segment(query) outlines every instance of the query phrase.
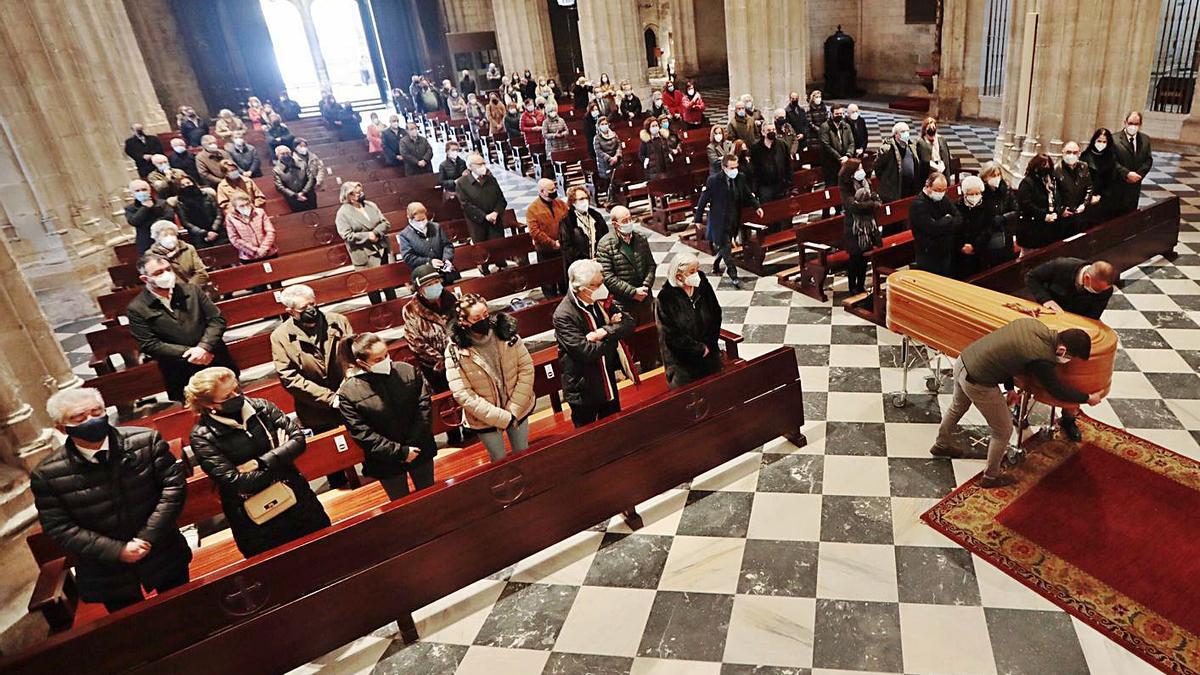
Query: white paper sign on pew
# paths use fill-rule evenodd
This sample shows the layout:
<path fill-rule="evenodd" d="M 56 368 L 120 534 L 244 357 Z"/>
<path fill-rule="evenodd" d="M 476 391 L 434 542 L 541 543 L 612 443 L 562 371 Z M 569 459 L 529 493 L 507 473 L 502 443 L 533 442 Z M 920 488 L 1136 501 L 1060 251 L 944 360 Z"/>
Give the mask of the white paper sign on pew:
<path fill-rule="evenodd" d="M 555 372 L 552 364 L 545 364 L 544 369 L 547 379 L 553 379 L 555 376 Z"/>
<path fill-rule="evenodd" d="M 335 447 L 338 453 L 342 453 L 348 451 L 348 445 L 344 436 L 340 434 L 334 437 L 334 441 Z"/>

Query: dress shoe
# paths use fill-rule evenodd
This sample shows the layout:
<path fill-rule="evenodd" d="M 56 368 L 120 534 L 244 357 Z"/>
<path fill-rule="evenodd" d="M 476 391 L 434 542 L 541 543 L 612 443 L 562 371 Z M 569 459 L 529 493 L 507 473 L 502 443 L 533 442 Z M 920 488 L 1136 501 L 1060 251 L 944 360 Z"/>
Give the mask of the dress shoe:
<path fill-rule="evenodd" d="M 979 481 L 979 485 L 984 488 L 997 488 L 1007 486 L 1013 484 L 1016 480 L 1012 475 L 1006 474 L 989 475 L 985 472 L 981 477 Z"/>
<path fill-rule="evenodd" d="M 1082 439 L 1082 434 L 1074 417 L 1069 417 L 1063 416 L 1060 420 L 1060 427 L 1066 436 L 1073 442 L 1080 442 Z"/>

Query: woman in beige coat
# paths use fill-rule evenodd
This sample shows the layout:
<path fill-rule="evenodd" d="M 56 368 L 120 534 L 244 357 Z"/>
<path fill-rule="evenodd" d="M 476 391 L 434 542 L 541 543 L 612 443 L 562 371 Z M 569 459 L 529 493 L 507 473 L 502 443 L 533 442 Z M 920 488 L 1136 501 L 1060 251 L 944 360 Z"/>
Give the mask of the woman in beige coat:
<path fill-rule="evenodd" d="M 450 342 L 446 350 L 446 376 L 454 399 L 463 410 L 463 425 L 477 432 L 493 462 L 505 457 L 503 433 L 507 433 L 514 455 L 528 449 L 528 418 L 535 405 L 533 361 L 517 330 L 516 321 L 507 314 L 491 315 L 484 299 L 476 294 L 467 294 L 458 301 L 454 316 L 448 327 Z"/>
<path fill-rule="evenodd" d="M 357 269 L 373 268 L 389 263 L 391 249 L 388 240 L 389 222 L 374 202 L 366 201 L 362 184 L 354 181 L 342 182 L 340 193 L 341 204 L 335 216 L 336 230 L 346 244 L 352 265 Z M 369 295 L 372 303 L 381 303 L 383 299 L 378 292 L 372 291 Z M 385 289 L 382 294 L 390 299 L 396 299 L 392 289 Z"/>

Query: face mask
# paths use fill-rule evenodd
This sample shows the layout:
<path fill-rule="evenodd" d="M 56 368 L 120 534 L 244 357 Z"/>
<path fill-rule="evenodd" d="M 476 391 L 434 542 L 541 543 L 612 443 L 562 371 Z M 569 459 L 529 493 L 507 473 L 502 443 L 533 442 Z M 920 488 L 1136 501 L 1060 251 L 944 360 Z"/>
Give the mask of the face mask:
<path fill-rule="evenodd" d="M 1107 145 L 1107 141 L 1098 141 L 1092 145 L 1097 152 L 1102 152 L 1106 149 Z"/>
<path fill-rule="evenodd" d="M 607 288 L 603 283 L 598 288 L 594 289 L 591 294 L 592 301 L 596 302 L 604 300 L 609 297 L 609 292 Z"/>
<path fill-rule="evenodd" d="M 602 124 L 598 126 L 599 130 L 604 133 L 608 133 L 610 130 L 610 126 L 606 124 Z"/>
<path fill-rule="evenodd" d="M 308 306 L 299 315 L 297 321 L 302 325 L 311 327 L 317 325 L 320 317 L 320 310 L 315 306 Z"/>
<path fill-rule="evenodd" d="M 373 373 L 383 375 L 385 375 L 391 372 L 392 361 L 389 355 L 382 360 L 370 366 L 369 370 Z"/>
<path fill-rule="evenodd" d="M 200 189 L 196 185 L 182 186 L 180 191 L 182 196 L 193 198 L 198 197 L 200 193 Z"/>
<path fill-rule="evenodd" d="M 186 145 L 172 145 L 172 150 L 177 154 L 184 154 L 186 151 Z"/>
<path fill-rule="evenodd" d="M 458 159 L 459 153 L 456 151 L 450 151 L 447 155 L 449 159 L 454 160 Z"/>
<path fill-rule="evenodd" d="M 218 148 L 215 144 L 205 145 L 204 148 L 208 153 L 214 153 L 214 154 L 218 152 Z"/>
<path fill-rule="evenodd" d="M 295 149 L 296 153 L 302 156 L 306 156 L 308 153 L 307 147 L 300 146 Z"/>
<path fill-rule="evenodd" d="M 440 297 L 443 291 L 443 285 L 440 283 L 433 283 L 428 286 L 422 287 L 421 292 L 424 298 L 430 301 L 435 301 Z"/>
<path fill-rule="evenodd" d="M 397 131 L 400 129 L 400 125 L 397 121 L 396 123 L 392 123 L 390 126 L 392 130 Z"/>
<path fill-rule="evenodd" d="M 817 97 L 813 99 L 813 104 L 818 106 L 822 104 L 822 99 L 821 97 Z"/>
<path fill-rule="evenodd" d="M 688 88 L 687 93 L 690 96 L 694 96 L 695 94 L 695 90 L 693 89 L 689 89 Z"/>
<path fill-rule="evenodd" d="M 558 195 L 557 190 L 554 190 L 545 195 L 541 196 L 543 200 L 547 202 L 551 202 L 557 199 Z"/>
<path fill-rule="evenodd" d="M 899 138 L 901 142 L 906 143 L 910 142 L 911 136 L 910 132 L 906 130 L 900 133 Z"/>
<path fill-rule="evenodd" d="M 508 113 L 510 114 L 514 114 L 517 112 L 516 108 L 508 108 Z"/>
<path fill-rule="evenodd" d="M 110 424 L 107 415 L 104 415 L 99 417 L 91 418 L 78 425 L 65 425 L 65 431 L 68 436 L 90 443 L 96 443 L 107 437 L 110 428 Z"/>
<path fill-rule="evenodd" d="M 173 271 L 169 270 L 161 273 L 157 276 L 151 278 L 151 283 L 160 289 L 169 290 L 173 289 L 176 283 L 176 277 Z"/>
<path fill-rule="evenodd" d="M 1135 136 L 1139 133 L 1140 125 L 1134 125 L 1130 124 L 1125 127 L 1125 131 L 1127 135 L 1131 136 Z"/>
<path fill-rule="evenodd" d="M 286 154 L 280 157 L 280 161 L 286 166 L 291 166 L 293 162 L 293 158 L 290 154 Z"/>
<path fill-rule="evenodd" d="M 667 89 L 668 92 L 673 92 L 675 91 L 675 87 L 672 85 L 673 86 L 668 86 Z"/>
<path fill-rule="evenodd" d="M 226 177 L 230 180 L 238 180 L 240 177 L 240 171 L 236 170 L 231 170 L 226 173 Z"/>
<path fill-rule="evenodd" d="M 1079 158 L 1078 155 L 1072 154 L 1063 155 L 1063 161 L 1067 166 L 1071 166 L 1075 165 Z"/>
<path fill-rule="evenodd" d="M 252 207 L 248 206 L 240 206 L 236 208 L 237 212 L 244 217 L 249 217 L 252 211 Z"/>
<path fill-rule="evenodd" d="M 852 120 L 857 120 L 859 119 L 860 113 L 856 111 L 857 112 L 851 112 L 848 117 Z"/>
<path fill-rule="evenodd" d="M 935 202 L 939 202 L 943 199 L 945 195 L 944 191 L 938 192 L 940 191 L 934 191 L 929 193 L 930 198 Z"/>
<path fill-rule="evenodd" d="M 997 190 L 1000 185 L 1002 179 L 998 176 L 987 179 L 987 184 L 992 188 Z"/>
<path fill-rule="evenodd" d="M 660 127 L 657 125 L 650 127 L 649 131 L 652 136 L 658 135 L 660 132 Z"/>
<path fill-rule="evenodd" d="M 575 210 L 580 213 L 587 213 L 589 206 L 589 200 L 584 199 L 584 200 L 575 201 L 574 206 Z"/>
<path fill-rule="evenodd" d="M 552 109 L 546 112 L 548 117 L 553 118 L 557 117 L 557 111 Z"/>
<path fill-rule="evenodd" d="M 167 235 L 158 240 L 159 245 L 168 250 L 174 250 L 179 242 L 176 235 Z"/>
<path fill-rule="evenodd" d="M 735 169 L 727 169 L 729 168 L 723 170 L 725 174 L 730 180 L 735 179 L 738 175 L 738 169 L 734 168 Z"/>
<path fill-rule="evenodd" d="M 713 136 L 714 141 L 719 143 L 723 141 L 723 134 L 721 133 L 715 133 Z"/>
<path fill-rule="evenodd" d="M 683 284 L 687 286 L 695 288 L 699 286 L 701 282 L 701 277 L 698 271 L 697 271 L 690 274 L 683 279 Z"/>
<path fill-rule="evenodd" d="M 616 224 L 616 228 L 619 234 L 628 235 L 634 232 L 634 227 L 632 223 L 627 223 L 623 224 Z"/>
<path fill-rule="evenodd" d="M 155 164 L 156 170 L 163 174 L 167 174 L 170 168 L 170 164 Z"/>
<path fill-rule="evenodd" d="M 150 199 L 150 193 L 147 191 L 137 191 L 132 194 L 137 202 L 144 203 Z"/>
<path fill-rule="evenodd" d="M 931 137 L 935 136 L 936 134 L 936 127 L 929 127 L 926 131 L 926 136 Z"/>
<path fill-rule="evenodd" d="M 476 177 L 481 178 L 487 175 L 487 170 L 486 166 L 478 166 L 480 167 L 473 168 L 472 172 Z"/>
<path fill-rule="evenodd" d="M 593 110 L 591 114 L 592 114 L 593 118 L 597 118 L 601 115 L 599 110 Z"/>
<path fill-rule="evenodd" d="M 534 110 L 534 106 L 531 104 L 525 106 L 525 110 L 529 111 L 533 111 Z"/>
<path fill-rule="evenodd" d="M 661 128 L 664 130 L 669 129 L 670 125 L 670 124 L 669 120 L 664 120 L 661 124 Z"/>
<path fill-rule="evenodd" d="M 746 111 L 744 110 L 737 110 L 736 113 L 737 117 L 742 118 L 746 117 Z"/>
<path fill-rule="evenodd" d="M 470 325 L 469 328 L 470 332 L 482 336 L 487 334 L 491 330 L 492 324 L 491 317 L 482 319 Z"/>
<path fill-rule="evenodd" d="M 842 121 L 842 116 L 838 115 L 835 115 L 831 118 L 835 125 L 840 125 Z"/>
<path fill-rule="evenodd" d="M 977 195 L 964 195 L 964 203 L 969 207 L 974 207 L 979 205 L 982 201 L 982 193 Z"/>
<path fill-rule="evenodd" d="M 1066 355 L 1056 355 L 1056 362 L 1059 364 L 1064 364 L 1068 363 L 1072 360 L 1070 356 Z"/>
<path fill-rule="evenodd" d="M 409 224 L 422 234 L 426 233 L 427 229 L 428 221 L 426 220 L 410 220 Z"/>
<path fill-rule="evenodd" d="M 862 168 L 856 170 L 852 177 L 856 180 L 860 182 L 866 180 L 866 173 Z"/>
<path fill-rule="evenodd" d="M 629 91 L 628 91 L 624 93 L 625 98 L 630 99 L 632 99 L 633 95 L 633 92 Z"/>

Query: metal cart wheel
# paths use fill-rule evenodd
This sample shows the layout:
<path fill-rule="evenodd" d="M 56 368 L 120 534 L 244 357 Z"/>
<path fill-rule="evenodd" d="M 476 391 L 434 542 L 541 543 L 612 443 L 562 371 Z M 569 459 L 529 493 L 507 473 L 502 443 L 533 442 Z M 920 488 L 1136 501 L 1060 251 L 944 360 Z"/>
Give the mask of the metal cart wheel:
<path fill-rule="evenodd" d="M 925 381 L 925 385 L 927 390 L 933 393 L 940 391 L 941 385 L 939 378 L 935 376 L 928 376 Z"/>
<path fill-rule="evenodd" d="M 1020 448 L 1010 447 L 1005 456 L 1005 462 L 1011 466 L 1016 466 L 1024 460 L 1026 455 L 1026 451 Z"/>
<path fill-rule="evenodd" d="M 902 408 L 906 406 L 907 402 L 907 395 L 904 391 L 900 393 L 896 393 L 892 395 L 891 400 L 893 407 L 898 408 Z"/>

